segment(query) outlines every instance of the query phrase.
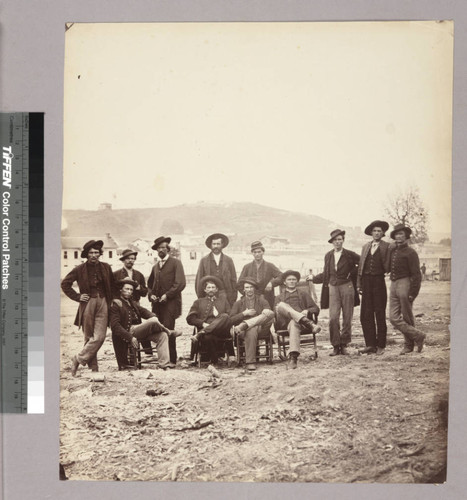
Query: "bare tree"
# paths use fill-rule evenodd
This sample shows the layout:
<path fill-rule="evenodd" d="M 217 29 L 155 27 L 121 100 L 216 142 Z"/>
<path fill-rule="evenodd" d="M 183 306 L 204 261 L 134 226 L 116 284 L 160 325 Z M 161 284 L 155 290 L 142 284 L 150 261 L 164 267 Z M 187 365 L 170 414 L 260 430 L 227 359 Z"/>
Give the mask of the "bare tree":
<path fill-rule="evenodd" d="M 417 187 L 412 186 L 404 191 L 398 192 L 388 198 L 384 206 L 384 211 L 390 223 L 394 225 L 400 223 L 404 224 L 412 229 L 411 241 L 418 244 L 422 244 L 428 240 L 428 236 L 427 232 L 429 217 L 428 212 L 422 201 Z"/>

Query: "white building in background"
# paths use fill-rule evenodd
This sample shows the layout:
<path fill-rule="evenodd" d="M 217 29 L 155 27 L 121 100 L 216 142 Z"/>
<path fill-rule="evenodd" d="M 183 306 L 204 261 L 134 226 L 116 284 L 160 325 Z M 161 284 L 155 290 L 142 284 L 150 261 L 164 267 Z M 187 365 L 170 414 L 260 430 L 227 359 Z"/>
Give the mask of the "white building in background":
<path fill-rule="evenodd" d="M 87 241 L 94 240 L 101 240 L 104 242 L 103 249 L 103 255 L 101 256 L 101 260 L 110 264 L 114 270 L 118 269 L 121 265 L 119 258 L 120 254 L 118 245 L 114 238 L 107 232 L 104 237 L 100 236 L 89 236 L 81 237 L 61 236 L 61 276 L 62 278 L 78 265 L 86 261 L 86 259 L 81 257 L 81 253 L 84 245 Z"/>

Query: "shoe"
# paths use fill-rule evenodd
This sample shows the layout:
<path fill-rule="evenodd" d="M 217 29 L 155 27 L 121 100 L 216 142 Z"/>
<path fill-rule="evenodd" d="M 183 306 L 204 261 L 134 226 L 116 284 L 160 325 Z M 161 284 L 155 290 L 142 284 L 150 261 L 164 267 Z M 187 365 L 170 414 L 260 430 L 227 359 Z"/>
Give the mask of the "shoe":
<path fill-rule="evenodd" d="M 316 329 L 316 326 L 311 320 L 306 317 L 302 317 L 299 321 L 299 323 L 300 325 L 308 330 L 314 331 L 313 330 L 315 327 Z"/>
<path fill-rule="evenodd" d="M 244 332 L 248 329 L 248 325 L 243 320 L 239 325 L 235 327 L 236 332 L 239 333 Z"/>
<path fill-rule="evenodd" d="M 171 330 L 170 332 L 170 336 L 175 338 L 181 336 L 183 332 L 181 331 Z"/>
<path fill-rule="evenodd" d="M 246 364 L 246 369 L 249 371 L 253 371 L 257 369 L 255 364 L 253 363 L 250 363 Z"/>
<path fill-rule="evenodd" d="M 346 345 L 342 345 L 340 350 L 340 354 L 344 355 L 348 355 L 350 354 L 347 349 Z"/>
<path fill-rule="evenodd" d="M 384 354 L 385 350 L 385 348 L 377 347 L 376 354 L 376 355 L 380 355 Z"/>
<path fill-rule="evenodd" d="M 176 367 L 176 364 L 171 362 L 166 366 L 171 369 L 172 369 Z"/>
<path fill-rule="evenodd" d="M 76 377 L 77 372 L 79 365 L 79 361 L 78 361 L 76 356 L 73 356 L 71 359 L 72 363 L 71 368 L 71 375 L 74 377 Z"/>
<path fill-rule="evenodd" d="M 201 330 L 195 334 L 191 337 L 191 341 L 194 343 L 195 343 L 200 340 L 200 339 L 205 333 L 205 331 L 203 330 Z"/>
<path fill-rule="evenodd" d="M 407 346 L 404 346 L 400 353 L 400 355 L 403 355 L 413 352 L 413 346 L 412 348 Z"/>
<path fill-rule="evenodd" d="M 289 367 L 292 369 L 297 369 L 297 358 L 295 357 L 291 357 L 289 361 Z"/>
<path fill-rule="evenodd" d="M 318 325 L 313 324 L 312 331 L 313 334 L 317 334 L 321 332 L 321 327 Z"/>
<path fill-rule="evenodd" d="M 333 356 L 335 356 L 340 354 L 340 348 L 338 347 L 334 347 L 332 352 L 328 355 Z"/>
<path fill-rule="evenodd" d="M 424 342 L 426 338 L 426 334 L 422 334 L 415 340 L 415 344 L 417 347 L 417 352 L 422 352 L 424 344 Z"/>
<path fill-rule="evenodd" d="M 376 349 L 373 347 L 369 346 L 362 349 L 359 349 L 358 353 L 359 352 L 361 354 L 368 354 L 375 353 Z"/>

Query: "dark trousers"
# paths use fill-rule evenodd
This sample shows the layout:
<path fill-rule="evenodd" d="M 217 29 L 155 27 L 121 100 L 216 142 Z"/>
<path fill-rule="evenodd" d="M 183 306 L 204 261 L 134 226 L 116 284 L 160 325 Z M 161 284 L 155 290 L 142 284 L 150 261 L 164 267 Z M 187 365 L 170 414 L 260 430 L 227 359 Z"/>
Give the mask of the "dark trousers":
<path fill-rule="evenodd" d="M 387 290 L 384 275 L 376 275 L 364 274 L 362 277 L 362 298 L 360 315 L 360 319 L 363 331 L 366 346 L 376 348 L 376 347 L 385 348 L 387 335 L 386 313 L 387 299 Z"/>
<path fill-rule="evenodd" d="M 121 369 L 129 365 L 128 354 L 128 350 L 129 344 L 124 340 L 120 337 L 112 333 L 112 341 L 117 362 L 119 369 Z M 152 344 L 148 341 L 150 346 Z"/>
<path fill-rule="evenodd" d="M 173 305 L 168 301 L 165 303 L 153 303 L 153 311 L 157 316 L 159 320 L 164 326 L 170 330 L 174 330 L 175 326 L 175 318 L 172 311 Z M 177 361 L 176 337 L 170 335 L 168 340 L 169 350 L 170 362 L 175 364 Z"/>
<path fill-rule="evenodd" d="M 207 353 L 212 364 L 217 364 L 220 349 L 224 354 L 224 346 L 218 345 L 225 340 L 231 340 L 225 348 L 229 355 L 234 355 L 233 343 L 230 335 L 230 331 L 232 324 L 229 315 L 224 312 L 213 319 L 211 323 L 204 329 L 205 333 L 200 340 L 200 350 L 205 350 Z"/>

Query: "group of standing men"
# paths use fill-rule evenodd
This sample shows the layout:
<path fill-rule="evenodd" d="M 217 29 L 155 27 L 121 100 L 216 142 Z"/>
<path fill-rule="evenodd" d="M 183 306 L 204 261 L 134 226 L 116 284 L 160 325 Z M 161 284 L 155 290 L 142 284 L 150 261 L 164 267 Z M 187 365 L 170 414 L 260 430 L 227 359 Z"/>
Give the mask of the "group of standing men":
<path fill-rule="evenodd" d="M 138 347 L 140 342 L 148 355 L 152 353 L 151 341 L 155 342 L 160 366 L 165 369 L 175 367 L 177 360 L 176 339 L 181 333 L 175 330 L 175 321 L 182 313 L 182 292 L 187 284 L 182 263 L 170 255 L 170 237 L 159 236 L 152 247 L 157 252 L 159 259 L 152 269 L 147 285 L 144 276 L 133 267 L 138 253 L 127 248 L 122 255 L 123 268 L 112 273 L 110 265 L 99 261 L 103 245 L 101 240 L 90 240 L 84 246 L 81 255 L 87 261 L 72 270 L 62 281 L 62 289 L 67 296 L 79 303 L 75 324 L 83 328 L 85 344 L 82 350 L 72 358 L 72 376 L 76 375 L 79 365 L 86 365 L 94 371 L 98 370 L 97 353 L 105 339 L 107 325 L 111 326 L 113 343 L 119 370 L 128 367 L 128 346 Z M 291 367 L 296 369 L 300 348 L 301 332 L 320 332 L 320 327 L 315 324 L 319 308 L 309 294 L 298 288 L 300 273 L 290 270 L 282 273 L 275 265 L 264 260 L 265 249 L 259 240 L 251 244 L 252 262 L 244 266 L 238 281 L 233 260 L 222 251 L 230 243 L 226 235 L 216 233 L 209 236 L 205 242 L 211 252 L 200 260 L 195 282 L 197 297 L 187 316 L 187 323 L 196 327 L 193 343 L 205 346 L 212 363 L 217 364 L 217 342 L 233 333 L 245 342 L 246 365 L 249 370 L 255 369 L 257 339 L 276 321 L 276 328 L 287 329 L 290 337 L 289 354 Z M 405 342 L 401 354 L 423 349 L 425 334 L 415 327 L 412 305 L 420 289 L 421 277 L 418 255 L 408 244 L 411 233 L 410 228 L 401 224 L 396 225 L 390 235 L 395 243 L 391 244 L 381 240 L 390 226 L 386 221 L 372 221 L 365 231 L 373 239 L 364 246 L 360 256 L 344 247 L 345 231 L 337 229 L 332 232 L 329 241 L 335 248 L 325 255 L 323 272 L 314 276 L 310 274 L 306 280 L 322 284 L 321 308 L 329 310 L 330 339 L 333 349 L 331 356 L 348 354 L 354 306 L 359 304 L 362 296 L 361 320 L 366 346 L 359 352 L 383 354 L 386 344 L 386 314 L 387 296 L 385 276 L 388 272 L 391 280 L 389 316 L 391 323 L 404 334 Z M 152 305 L 151 311 L 139 306 L 140 297 L 147 296 Z M 281 285 L 281 292 L 275 298 L 273 289 Z M 75 281 L 79 288 L 79 294 L 72 288 Z M 243 296 L 237 301 L 238 290 Z"/>

